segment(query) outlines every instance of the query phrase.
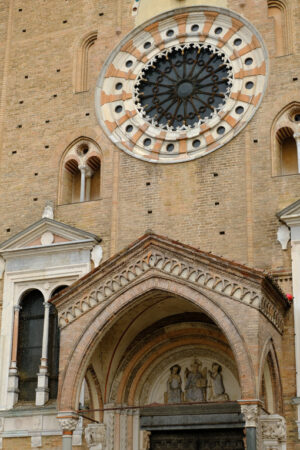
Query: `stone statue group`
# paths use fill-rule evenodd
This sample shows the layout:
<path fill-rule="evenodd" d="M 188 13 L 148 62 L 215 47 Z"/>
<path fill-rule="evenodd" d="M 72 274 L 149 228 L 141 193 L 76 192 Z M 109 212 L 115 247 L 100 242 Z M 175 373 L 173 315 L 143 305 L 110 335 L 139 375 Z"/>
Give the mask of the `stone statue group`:
<path fill-rule="evenodd" d="M 211 370 L 208 370 L 202 363 L 195 359 L 190 368 L 186 368 L 185 373 L 185 380 L 184 391 L 181 373 L 181 366 L 177 364 L 173 365 L 170 369 L 170 375 L 167 382 L 167 391 L 165 394 L 165 403 L 199 402 L 216 401 L 225 401 L 229 400 L 229 396 L 225 391 L 222 372 L 222 366 L 216 362 L 212 363 Z"/>

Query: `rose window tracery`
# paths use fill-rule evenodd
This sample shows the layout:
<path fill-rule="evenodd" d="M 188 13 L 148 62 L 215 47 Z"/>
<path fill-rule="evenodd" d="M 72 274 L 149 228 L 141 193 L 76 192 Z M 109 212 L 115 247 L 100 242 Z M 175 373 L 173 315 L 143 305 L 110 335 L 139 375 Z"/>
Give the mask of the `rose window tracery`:
<path fill-rule="evenodd" d="M 266 89 L 268 74 L 268 55 L 262 39 L 258 32 L 245 18 L 227 9 L 204 6 L 196 6 L 167 12 L 155 17 L 136 28 L 124 38 L 111 54 L 102 69 L 97 84 L 95 100 L 97 117 L 100 124 L 113 143 L 128 154 L 142 160 L 157 163 L 174 163 L 188 161 L 204 156 L 228 143 L 247 125 L 259 107 Z"/>
<path fill-rule="evenodd" d="M 200 125 L 217 113 L 225 103 L 232 85 L 232 69 L 229 61 L 223 53 L 211 46 L 207 46 L 196 43 L 171 48 L 156 56 L 142 71 L 138 78 L 135 88 L 136 102 L 139 112 L 153 125 L 172 130 L 182 130 Z"/>

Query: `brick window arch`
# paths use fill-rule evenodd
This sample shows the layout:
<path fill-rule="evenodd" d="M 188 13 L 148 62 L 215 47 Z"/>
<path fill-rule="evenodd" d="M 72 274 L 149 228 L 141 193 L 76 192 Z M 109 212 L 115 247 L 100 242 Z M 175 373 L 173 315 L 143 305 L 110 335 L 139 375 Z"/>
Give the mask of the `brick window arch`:
<path fill-rule="evenodd" d="M 274 121 L 271 133 L 272 157 L 272 172 L 273 176 L 287 175 L 291 175 L 300 173 L 300 137 L 299 133 L 300 113 L 300 105 L 297 101 L 291 104 L 286 106 L 277 116 Z"/>
<path fill-rule="evenodd" d="M 66 204 L 96 200 L 100 199 L 101 177 L 101 154 L 98 145 L 90 139 L 82 137 L 73 142 L 68 148 L 62 159 L 60 175 L 59 200 L 59 204 Z"/>

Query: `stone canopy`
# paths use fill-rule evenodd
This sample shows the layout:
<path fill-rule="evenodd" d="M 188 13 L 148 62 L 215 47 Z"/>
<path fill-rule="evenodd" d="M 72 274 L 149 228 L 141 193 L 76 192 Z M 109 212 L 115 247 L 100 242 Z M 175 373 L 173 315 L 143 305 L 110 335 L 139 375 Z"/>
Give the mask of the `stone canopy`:
<path fill-rule="evenodd" d="M 145 235 L 111 258 L 107 260 L 97 268 L 76 282 L 62 293 L 51 300 L 58 309 L 60 327 L 64 328 L 84 314 L 99 305 L 106 306 L 131 285 L 138 283 L 141 279 L 150 277 L 151 273 L 167 278 L 173 278 L 204 291 L 209 295 L 210 292 L 215 292 L 238 303 L 242 303 L 261 312 L 274 326 L 281 334 L 283 330 L 283 320 L 285 312 L 290 306 L 288 301 L 279 287 L 269 274 L 263 271 L 251 268 L 199 250 L 161 236 L 149 233 Z"/>

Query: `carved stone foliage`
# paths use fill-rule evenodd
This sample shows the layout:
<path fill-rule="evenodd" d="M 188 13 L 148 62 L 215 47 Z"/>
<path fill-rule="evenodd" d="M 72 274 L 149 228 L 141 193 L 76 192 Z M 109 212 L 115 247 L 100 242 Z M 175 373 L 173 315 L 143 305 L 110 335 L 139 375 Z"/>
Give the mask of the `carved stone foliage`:
<path fill-rule="evenodd" d="M 286 425 L 285 420 L 282 416 L 274 415 L 272 416 L 261 416 L 261 426 L 262 436 L 263 440 L 275 440 L 281 442 L 286 440 Z"/>
<path fill-rule="evenodd" d="M 77 425 L 78 419 L 79 418 L 69 417 L 65 417 L 63 418 L 59 417 L 58 419 L 62 430 L 74 431 Z"/>
<path fill-rule="evenodd" d="M 85 437 L 87 444 L 90 449 L 96 450 L 105 450 L 106 448 L 106 428 L 105 424 L 101 423 L 103 424 L 89 424 L 85 430 Z"/>
<path fill-rule="evenodd" d="M 246 405 L 241 405 L 241 409 L 243 416 L 244 414 L 246 428 L 247 427 L 254 427 L 256 428 L 258 424 L 259 408 L 257 404 L 244 404 Z"/>
<path fill-rule="evenodd" d="M 202 263 L 197 264 L 197 261 L 178 258 L 158 250 L 154 247 L 151 251 L 146 252 L 139 257 L 136 258 L 134 262 L 131 261 L 116 274 L 109 273 L 101 279 L 99 281 L 96 289 L 91 290 L 88 294 L 83 297 L 79 296 L 74 298 L 63 307 L 59 308 L 59 321 L 60 327 L 64 327 L 89 310 L 99 304 L 104 303 L 109 301 L 126 287 L 152 270 L 174 278 L 199 288 L 209 290 L 248 305 L 261 311 L 273 324 L 282 334 L 283 327 L 283 316 L 273 301 L 262 294 L 259 289 L 255 289 L 244 279 L 240 277 L 229 276 L 220 270 L 211 269 L 210 267 Z"/>

